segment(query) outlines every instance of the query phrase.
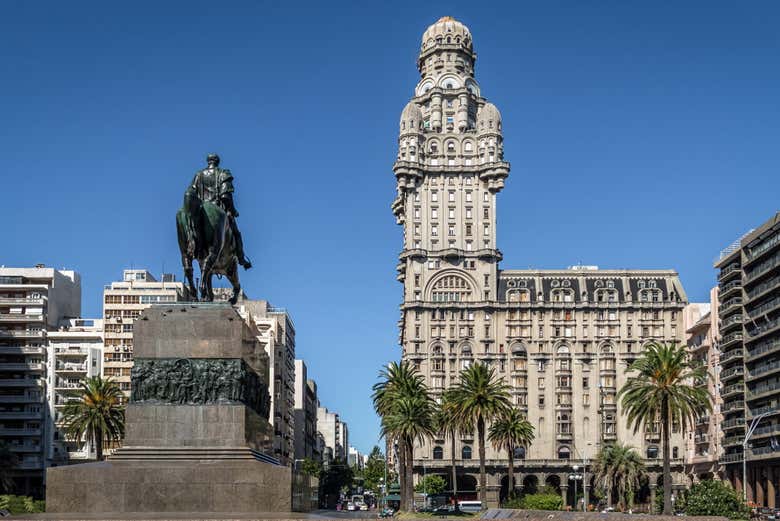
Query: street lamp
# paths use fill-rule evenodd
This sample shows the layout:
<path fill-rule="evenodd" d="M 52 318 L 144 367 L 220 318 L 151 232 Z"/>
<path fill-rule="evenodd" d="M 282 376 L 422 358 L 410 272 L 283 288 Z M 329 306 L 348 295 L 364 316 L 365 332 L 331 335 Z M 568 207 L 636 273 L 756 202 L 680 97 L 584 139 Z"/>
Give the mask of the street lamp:
<path fill-rule="evenodd" d="M 572 468 L 574 473 L 569 475 L 569 479 L 574 481 L 574 509 L 577 510 L 577 493 L 578 489 L 577 485 L 578 481 L 583 480 L 583 474 L 578 473 L 579 469 L 579 465 L 574 465 Z"/>
<path fill-rule="evenodd" d="M 746 464 L 747 459 L 748 443 L 749 439 L 754 432 L 758 424 L 763 418 L 769 414 L 769 412 L 766 412 L 759 415 L 752 420 L 750 427 L 747 432 L 742 445 L 743 447 L 743 475 L 742 473 L 743 481 L 743 496 L 745 501 L 747 501 L 747 487 Z"/>
<path fill-rule="evenodd" d="M 426 507 L 427 505 L 427 494 L 426 471 L 426 464 L 427 456 L 422 456 L 423 474 L 423 499 L 424 501 L 423 506 Z"/>

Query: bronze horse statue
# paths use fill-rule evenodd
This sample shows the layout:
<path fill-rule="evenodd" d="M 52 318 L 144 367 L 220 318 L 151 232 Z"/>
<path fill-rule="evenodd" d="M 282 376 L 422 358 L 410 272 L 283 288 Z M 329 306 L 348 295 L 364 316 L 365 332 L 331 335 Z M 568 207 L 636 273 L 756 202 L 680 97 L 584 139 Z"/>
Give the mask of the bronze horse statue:
<path fill-rule="evenodd" d="M 198 293 L 193 278 L 193 261 L 198 261 L 201 273 L 201 278 L 199 290 L 200 300 L 209 302 L 214 300 L 212 284 L 213 275 L 226 276 L 234 289 L 229 303 L 235 304 L 241 289 L 238 273 L 238 264 L 243 265 L 247 269 L 251 267 L 251 263 L 244 256 L 242 239 L 235 222 L 238 213 L 235 209 L 232 196 L 233 191 L 232 176 L 229 170 L 218 168 L 220 158 L 212 153 L 207 159 L 209 168 L 199 171 L 185 193 L 183 206 L 176 214 L 177 233 L 187 287 L 192 299 L 198 300 Z"/>

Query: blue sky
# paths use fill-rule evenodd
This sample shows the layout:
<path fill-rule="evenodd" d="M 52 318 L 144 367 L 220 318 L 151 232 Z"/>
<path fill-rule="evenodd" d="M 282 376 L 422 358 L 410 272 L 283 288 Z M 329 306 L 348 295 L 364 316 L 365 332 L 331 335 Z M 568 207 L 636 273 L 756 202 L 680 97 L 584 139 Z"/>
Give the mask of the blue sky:
<path fill-rule="evenodd" d="M 15 266 L 39 263 L 76 269 L 83 275 L 84 316 L 100 315 L 102 287 L 131 267 L 180 272 L 173 218 L 184 188 L 209 151 L 217 151 L 235 175 L 240 224 L 254 269 L 241 275 L 247 294 L 290 309 L 297 328 L 297 351 L 318 383 L 322 403 L 349 421 L 353 444 L 365 452 L 377 441 L 378 423 L 370 407 L 370 389 L 380 365 L 399 356 L 396 324 L 401 293 L 394 269 L 402 237 L 389 208 L 394 195 L 393 163 L 399 114 L 419 78 L 414 63 L 423 30 L 441 16 L 452 15 L 470 26 L 478 55 L 477 74 L 483 93 L 503 111 L 506 156 L 513 169 L 498 202 L 498 244 L 504 253 L 503 268 L 558 268 L 582 262 L 608 268 L 677 268 L 691 301 L 703 301 L 715 280 L 712 262 L 719 250 L 778 210 L 780 162 L 780 4 L 773 2 L 665 2 L 601 1 L 477 3 L 469 2 L 9 2 L 3 3 L 0 19 L 0 53 L 5 75 L 0 87 L 0 150 L 3 155 L 0 264 Z"/>

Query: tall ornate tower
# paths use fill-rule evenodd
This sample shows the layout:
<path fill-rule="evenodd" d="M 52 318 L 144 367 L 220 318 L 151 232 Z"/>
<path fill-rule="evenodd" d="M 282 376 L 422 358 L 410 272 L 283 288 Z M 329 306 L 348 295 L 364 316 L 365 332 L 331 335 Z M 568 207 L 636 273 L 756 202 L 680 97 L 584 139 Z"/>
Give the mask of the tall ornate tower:
<path fill-rule="evenodd" d="M 498 262 L 502 256 L 496 245 L 496 194 L 503 188 L 510 166 L 503 159 L 502 132 L 500 112 L 483 98 L 474 76 L 475 55 L 469 28 L 450 17 L 443 17 L 424 31 L 417 65 L 421 76 L 414 95 L 401 114 L 398 157 L 393 169 L 397 180 L 397 197 L 392 206 L 398 222 L 404 226 L 404 242 L 398 265 L 398 278 L 404 285 L 400 338 L 405 358 L 427 351 L 428 344 L 435 341 L 443 349 L 470 349 L 475 327 L 474 310 L 487 306 L 496 298 Z M 432 374 L 426 374 L 433 389 L 443 388 L 445 382 Z"/>

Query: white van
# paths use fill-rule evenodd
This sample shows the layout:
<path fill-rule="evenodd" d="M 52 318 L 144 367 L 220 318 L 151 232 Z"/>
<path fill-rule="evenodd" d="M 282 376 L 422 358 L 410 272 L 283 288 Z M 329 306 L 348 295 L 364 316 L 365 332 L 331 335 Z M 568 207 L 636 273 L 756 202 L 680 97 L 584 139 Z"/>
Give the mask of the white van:
<path fill-rule="evenodd" d="M 481 501 L 459 501 L 458 504 L 461 511 L 466 512 L 480 512 L 482 509 L 482 505 Z"/>

